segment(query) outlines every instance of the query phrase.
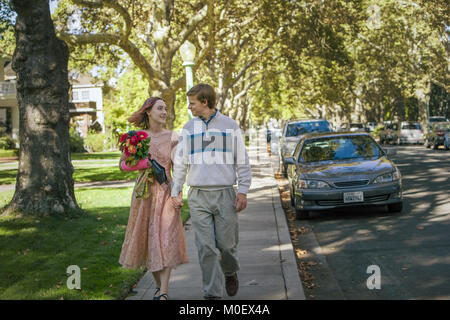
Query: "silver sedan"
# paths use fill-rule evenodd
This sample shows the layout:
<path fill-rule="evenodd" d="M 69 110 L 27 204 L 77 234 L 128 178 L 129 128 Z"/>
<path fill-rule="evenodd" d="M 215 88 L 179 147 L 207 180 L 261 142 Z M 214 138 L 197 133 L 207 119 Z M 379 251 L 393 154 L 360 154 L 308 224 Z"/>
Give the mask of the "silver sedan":
<path fill-rule="evenodd" d="M 401 212 L 403 199 L 401 174 L 393 162 L 387 158 L 387 152 L 380 147 L 370 135 L 362 133 L 324 133 L 324 134 L 308 134 L 301 140 L 292 157 L 284 159 L 290 165 L 287 170 L 291 194 L 291 201 L 296 211 L 296 219 L 308 219 L 310 211 L 331 209 L 339 207 L 362 205 L 387 205 L 390 212 Z"/>

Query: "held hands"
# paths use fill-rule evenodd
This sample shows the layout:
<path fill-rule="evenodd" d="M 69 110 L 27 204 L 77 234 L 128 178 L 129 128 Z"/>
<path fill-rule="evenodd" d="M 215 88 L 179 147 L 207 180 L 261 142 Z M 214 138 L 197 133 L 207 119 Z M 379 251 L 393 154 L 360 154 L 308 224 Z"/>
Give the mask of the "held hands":
<path fill-rule="evenodd" d="M 234 205 L 236 209 L 236 212 L 239 212 L 245 209 L 247 205 L 247 196 L 246 194 L 238 193 L 235 200 Z"/>
<path fill-rule="evenodd" d="M 171 201 L 174 208 L 178 210 L 179 209 L 183 206 L 182 193 L 181 191 L 177 197 L 171 197 Z"/>

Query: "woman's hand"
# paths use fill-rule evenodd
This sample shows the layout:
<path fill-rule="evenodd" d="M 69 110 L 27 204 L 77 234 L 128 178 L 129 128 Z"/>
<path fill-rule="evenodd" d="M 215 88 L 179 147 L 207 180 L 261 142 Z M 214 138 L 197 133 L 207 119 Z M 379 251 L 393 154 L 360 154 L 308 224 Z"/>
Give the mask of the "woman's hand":
<path fill-rule="evenodd" d="M 182 193 L 181 191 L 177 197 L 171 197 L 171 201 L 173 206 L 176 210 L 181 209 L 182 205 L 183 207 Z"/>

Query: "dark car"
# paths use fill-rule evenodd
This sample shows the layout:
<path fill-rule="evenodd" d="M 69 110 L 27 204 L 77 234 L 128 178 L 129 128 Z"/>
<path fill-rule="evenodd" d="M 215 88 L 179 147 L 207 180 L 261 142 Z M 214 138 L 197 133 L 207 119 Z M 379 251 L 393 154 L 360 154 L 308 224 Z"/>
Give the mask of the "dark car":
<path fill-rule="evenodd" d="M 283 160 L 287 157 L 291 157 L 294 150 L 298 142 L 304 135 L 308 133 L 319 132 L 331 132 L 332 128 L 329 122 L 323 119 L 308 119 L 304 120 L 291 120 L 286 123 L 281 134 L 279 142 L 280 166 L 281 173 L 286 177 L 286 172 L 287 166 Z"/>
<path fill-rule="evenodd" d="M 395 139 L 396 139 L 395 132 L 398 131 L 399 125 L 398 123 L 389 121 L 384 123 L 383 127 L 379 130 L 379 136 L 380 144 L 389 143 L 394 143 Z"/>
<path fill-rule="evenodd" d="M 288 175 L 292 204 L 296 211 L 296 219 L 307 219 L 311 211 L 325 210 L 340 207 L 359 205 L 387 205 L 389 212 L 400 212 L 402 208 L 402 184 L 400 172 L 393 162 L 387 158 L 387 151 L 383 150 L 377 142 L 367 133 L 327 133 L 322 134 L 311 134 L 302 138 L 292 156 L 284 161 L 289 164 Z"/>
<path fill-rule="evenodd" d="M 432 126 L 426 137 L 425 145 L 427 149 L 433 146 L 433 149 L 437 149 L 441 144 L 447 151 L 450 147 L 449 135 L 450 133 L 450 122 L 435 122 Z"/>

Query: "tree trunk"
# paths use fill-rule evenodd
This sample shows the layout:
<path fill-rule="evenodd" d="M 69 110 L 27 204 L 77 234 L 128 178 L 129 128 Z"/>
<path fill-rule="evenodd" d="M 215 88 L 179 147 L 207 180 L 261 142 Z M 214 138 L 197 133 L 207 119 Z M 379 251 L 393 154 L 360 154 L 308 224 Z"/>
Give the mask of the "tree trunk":
<path fill-rule="evenodd" d="M 3 214 L 9 214 L 14 212 L 27 214 L 68 213 L 74 209 L 79 209 L 74 193 L 73 168 L 70 158 L 69 136 L 68 61 L 69 52 L 65 43 L 56 37 L 50 14 L 48 0 L 11 0 L 12 8 L 18 14 L 15 27 L 16 47 L 13 58 L 12 66 L 17 75 L 17 95 L 19 107 L 19 137 L 20 141 L 19 164 L 14 197 Z"/>

